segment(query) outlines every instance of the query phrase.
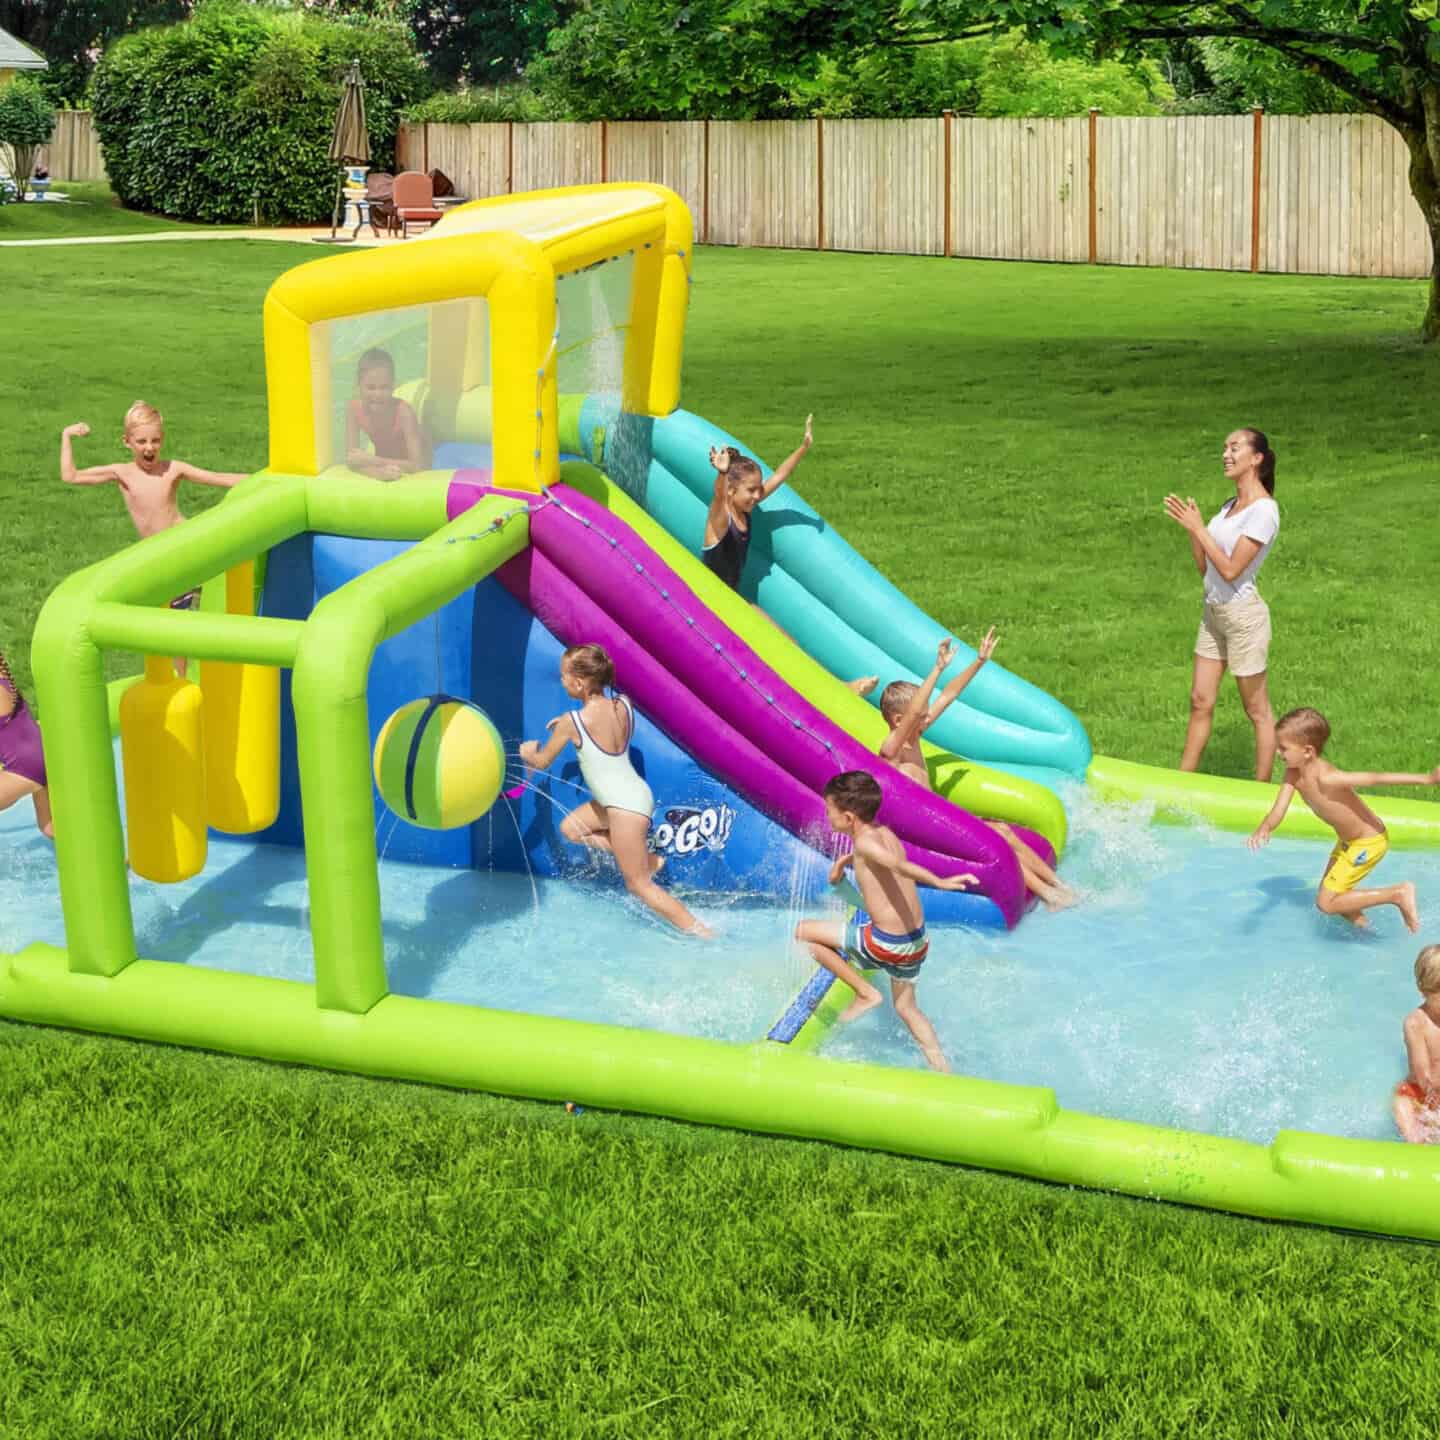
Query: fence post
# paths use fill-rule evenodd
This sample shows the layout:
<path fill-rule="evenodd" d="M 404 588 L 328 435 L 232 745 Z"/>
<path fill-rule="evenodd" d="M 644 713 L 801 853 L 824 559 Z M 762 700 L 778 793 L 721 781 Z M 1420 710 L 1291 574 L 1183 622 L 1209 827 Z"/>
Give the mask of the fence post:
<path fill-rule="evenodd" d="M 428 173 L 430 168 L 429 161 L 429 121 L 422 123 L 422 170 Z"/>
<path fill-rule="evenodd" d="M 953 250 L 952 215 L 953 162 L 952 153 L 954 111 L 946 108 L 942 113 L 943 135 L 943 254 L 945 258 L 951 257 Z"/>
<path fill-rule="evenodd" d="M 1260 221 L 1262 186 L 1263 119 L 1264 110 L 1262 105 L 1256 105 L 1252 107 L 1253 125 L 1251 207 L 1251 246 L 1250 267 L 1251 273 L 1258 273 L 1260 266 Z"/>
<path fill-rule="evenodd" d="M 817 136 L 817 241 L 816 250 L 825 251 L 825 188 L 824 121 L 822 116 L 816 116 Z"/>
<path fill-rule="evenodd" d="M 703 122 L 702 193 L 701 243 L 708 243 L 710 236 L 710 122 L 707 117 Z"/>
<path fill-rule="evenodd" d="M 506 165 L 507 169 L 506 186 L 507 193 L 514 193 L 514 121 L 507 121 L 507 148 Z"/>
<path fill-rule="evenodd" d="M 600 184 L 608 183 L 608 121 L 602 118 L 599 122 L 600 132 Z"/>
<path fill-rule="evenodd" d="M 1088 263 L 1095 265 L 1098 261 L 1097 139 L 1099 107 L 1093 107 L 1089 107 L 1088 127 Z"/>

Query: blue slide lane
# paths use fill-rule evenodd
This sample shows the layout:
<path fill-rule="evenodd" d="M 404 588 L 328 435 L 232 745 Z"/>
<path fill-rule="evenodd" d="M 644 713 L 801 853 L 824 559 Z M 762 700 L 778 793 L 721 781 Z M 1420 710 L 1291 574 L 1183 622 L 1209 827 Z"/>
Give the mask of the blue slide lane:
<path fill-rule="evenodd" d="M 880 689 L 896 678 L 918 682 L 928 672 L 944 631 L 848 544 L 791 486 L 784 486 L 757 511 L 742 590 L 831 673 L 844 680 L 871 673 L 880 675 Z M 597 430 L 605 436 L 605 456 L 590 455 L 681 543 L 698 556 L 714 477 L 707 458 L 713 446 L 734 445 L 748 455 L 749 448 L 702 418 L 682 409 L 656 421 L 617 416 L 612 403 L 590 396 L 583 407 L 580 432 L 587 451 L 594 451 Z M 1051 785 L 1083 777 L 1093 752 L 1082 724 L 1067 707 L 1030 683 L 992 662 L 926 736 L 943 749 Z M 941 683 L 973 660 L 975 651 L 961 640 L 957 658 Z"/>

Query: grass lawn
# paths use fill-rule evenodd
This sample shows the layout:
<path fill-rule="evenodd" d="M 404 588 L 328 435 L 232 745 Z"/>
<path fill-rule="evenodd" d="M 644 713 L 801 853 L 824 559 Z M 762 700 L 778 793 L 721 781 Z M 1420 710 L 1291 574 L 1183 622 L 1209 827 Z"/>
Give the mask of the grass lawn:
<path fill-rule="evenodd" d="M 1422 1341 L 1435 1316 L 1440 1251 L 1274 1226 L 858 1152 L 268 1066 L 0 1024 L 0 1437 L 597 1435 L 1430 1436 L 1435 1422 Z M 797 476 L 801 492 L 926 609 L 967 638 L 998 622 L 1004 662 L 1073 706 L 1103 752 L 1164 764 L 1179 755 L 1199 590 L 1183 534 L 1160 511 L 1170 488 L 1219 504 L 1221 438 L 1239 423 L 1267 428 L 1278 452 L 1283 531 L 1264 574 L 1277 629 L 1272 674 L 1277 705 L 1317 703 L 1331 716 L 1339 764 L 1414 769 L 1437 761 L 1428 641 L 1440 628 L 1433 572 L 1440 360 L 1414 340 L 1424 296 L 1415 284 L 707 250 L 697 257 L 684 402 L 778 460 L 813 409 L 818 443 Z M 288 244 L 219 243 L 0 252 L 0 281 L 28 299 L 11 376 L 12 456 L 1 480 L 8 546 L 0 578 L 0 644 L 29 683 L 27 639 L 44 595 L 60 576 L 125 544 L 129 527 L 118 495 L 61 488 L 55 468 L 60 426 L 88 419 L 85 464 L 112 455 L 123 410 L 140 395 L 166 412 L 171 452 L 217 469 L 257 468 L 266 456 L 259 303 L 273 276 L 307 257 Z M 1248 774 L 1250 732 L 1229 691 L 1207 765 Z"/>
<path fill-rule="evenodd" d="M 52 191 L 68 196 L 66 204 L 53 201 L 14 203 L 0 207 L 0 241 L 11 240 L 149 233 L 179 229 L 192 230 L 206 227 L 122 208 L 106 182 L 57 182 L 52 183 Z"/>

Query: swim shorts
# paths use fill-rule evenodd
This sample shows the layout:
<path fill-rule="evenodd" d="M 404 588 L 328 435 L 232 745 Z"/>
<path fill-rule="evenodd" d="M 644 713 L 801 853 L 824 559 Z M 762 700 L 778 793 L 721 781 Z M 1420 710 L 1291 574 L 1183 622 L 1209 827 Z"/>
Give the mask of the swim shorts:
<path fill-rule="evenodd" d="M 42 787 L 48 784 L 40 730 L 24 701 L 20 701 L 10 716 L 0 720 L 0 772 L 13 773 Z"/>
<path fill-rule="evenodd" d="M 1331 852 L 1330 863 L 1321 886 L 1334 894 L 1347 894 L 1376 867 L 1388 850 L 1388 838 L 1383 834 L 1337 844 Z"/>
<path fill-rule="evenodd" d="M 846 925 L 844 936 L 844 950 L 848 959 L 863 967 L 878 967 L 893 978 L 913 982 L 918 978 L 922 966 L 928 954 L 929 944 L 924 925 L 905 935 L 892 934 L 876 928 L 865 910 L 856 910 Z"/>
<path fill-rule="evenodd" d="M 1270 613 L 1267 604 L 1258 593 L 1253 591 L 1220 605 L 1205 603 L 1195 647 L 1195 655 L 1225 663 L 1237 678 L 1265 673 L 1268 665 L 1268 652 L 1272 638 Z"/>
<path fill-rule="evenodd" d="M 200 609 L 201 591 L 197 587 L 169 601 L 169 608 L 173 610 L 180 610 L 192 611 Z"/>
<path fill-rule="evenodd" d="M 1417 1104 L 1423 1106 L 1425 1102 L 1425 1093 L 1417 1083 L 1408 1079 L 1397 1085 L 1395 1092 L 1397 1098 L 1402 1098 L 1413 1101 Z"/>

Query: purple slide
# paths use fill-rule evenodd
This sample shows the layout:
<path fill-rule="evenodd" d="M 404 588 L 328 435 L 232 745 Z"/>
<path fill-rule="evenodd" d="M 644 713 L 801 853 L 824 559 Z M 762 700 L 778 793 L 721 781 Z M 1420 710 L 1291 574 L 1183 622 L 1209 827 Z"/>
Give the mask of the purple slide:
<path fill-rule="evenodd" d="M 886 795 L 880 817 L 899 836 L 910 858 L 941 876 L 970 872 L 1013 927 L 1028 901 L 1018 861 L 996 830 L 884 764 L 799 695 L 713 614 L 649 546 L 613 514 L 561 483 L 533 510 L 530 522 L 531 546 L 496 572 L 503 584 L 564 644 L 600 643 L 611 656 L 625 688 L 640 710 L 707 769 L 784 827 L 828 855 L 832 845 L 820 792 L 834 774 L 853 769 L 870 770 Z M 492 490 L 484 472 L 460 473 L 450 489 L 448 509 L 453 519 Z M 1047 861 L 1053 853 L 1043 837 L 1013 827 Z"/>

